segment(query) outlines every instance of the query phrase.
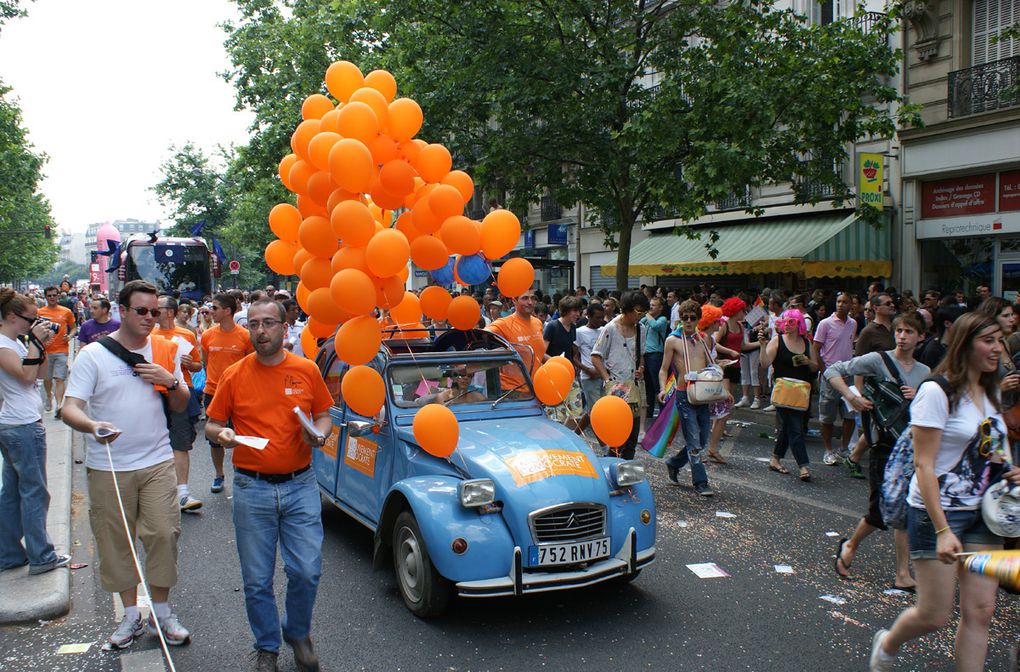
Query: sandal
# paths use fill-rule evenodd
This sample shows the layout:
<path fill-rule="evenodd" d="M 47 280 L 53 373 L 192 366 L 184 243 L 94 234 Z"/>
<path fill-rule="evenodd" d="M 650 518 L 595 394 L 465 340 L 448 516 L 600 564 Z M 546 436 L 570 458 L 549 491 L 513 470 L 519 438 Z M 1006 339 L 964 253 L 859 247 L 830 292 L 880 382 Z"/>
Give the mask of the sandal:
<path fill-rule="evenodd" d="M 800 469 L 800 473 L 799 477 L 802 482 L 811 482 L 811 475 L 809 470 L 805 467 Z"/>
<path fill-rule="evenodd" d="M 714 462 L 720 464 L 725 464 L 729 463 L 722 457 L 722 455 L 717 452 L 713 451 L 708 451 L 708 457 Z"/>
<path fill-rule="evenodd" d="M 790 473 L 789 470 L 780 464 L 769 463 L 768 468 L 769 470 L 783 475 L 787 475 Z"/>
<path fill-rule="evenodd" d="M 840 579 L 849 579 L 850 577 L 849 573 L 850 565 L 846 564 L 842 557 L 844 545 L 848 542 L 848 538 L 841 538 L 838 543 L 834 564 L 835 571 Z"/>

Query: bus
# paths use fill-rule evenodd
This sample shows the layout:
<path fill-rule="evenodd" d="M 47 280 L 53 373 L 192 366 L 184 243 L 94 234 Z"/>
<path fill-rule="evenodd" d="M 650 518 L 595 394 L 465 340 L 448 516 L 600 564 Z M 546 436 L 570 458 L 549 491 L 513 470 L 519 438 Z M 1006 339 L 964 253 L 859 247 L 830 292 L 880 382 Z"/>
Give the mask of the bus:
<path fill-rule="evenodd" d="M 183 298 L 199 301 L 213 293 L 213 279 L 220 276 L 219 260 L 208 248 L 203 238 L 191 238 L 157 237 L 144 234 L 134 234 L 121 244 L 122 262 L 110 279 L 110 296 L 115 298 L 125 282 L 140 279 L 155 285 L 161 294 L 175 294 Z"/>

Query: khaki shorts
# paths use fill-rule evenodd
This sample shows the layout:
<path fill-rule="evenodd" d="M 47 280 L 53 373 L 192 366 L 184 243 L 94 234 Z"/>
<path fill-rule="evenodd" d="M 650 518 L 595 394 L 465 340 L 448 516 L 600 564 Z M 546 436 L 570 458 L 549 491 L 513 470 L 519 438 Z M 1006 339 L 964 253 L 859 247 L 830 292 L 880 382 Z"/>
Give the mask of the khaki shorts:
<path fill-rule="evenodd" d="M 145 551 L 145 574 L 150 586 L 171 587 L 176 584 L 178 576 L 178 541 L 181 531 L 180 512 L 176 488 L 177 484 L 173 459 L 149 467 L 132 471 L 117 472 L 116 476 L 132 538 L 141 541 Z M 134 565 L 118 503 L 111 471 L 87 469 L 90 503 L 90 521 L 98 553 L 102 589 L 108 592 L 121 592 L 136 587 L 140 581 Z"/>
<path fill-rule="evenodd" d="M 65 380 L 68 378 L 68 353 L 49 353 L 46 357 L 46 378 Z"/>

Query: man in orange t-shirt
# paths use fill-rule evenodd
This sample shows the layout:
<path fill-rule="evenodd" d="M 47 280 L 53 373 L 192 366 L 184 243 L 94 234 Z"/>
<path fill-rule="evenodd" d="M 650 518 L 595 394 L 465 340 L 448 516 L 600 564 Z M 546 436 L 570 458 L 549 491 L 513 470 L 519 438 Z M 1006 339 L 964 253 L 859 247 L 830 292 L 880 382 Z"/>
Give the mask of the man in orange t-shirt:
<path fill-rule="evenodd" d="M 228 293 L 219 293 L 213 298 L 212 316 L 216 324 L 204 332 L 201 338 L 201 347 L 204 364 L 206 368 L 206 380 L 204 392 L 204 403 L 207 409 L 213 398 L 220 378 L 227 368 L 254 350 L 248 331 L 234 322 L 234 314 L 237 310 L 236 299 Z M 223 491 L 225 478 L 224 469 L 224 447 L 210 440 L 211 456 L 215 470 L 215 476 L 209 491 L 216 493 Z"/>
<path fill-rule="evenodd" d="M 274 669 L 280 646 L 281 627 L 274 594 L 273 581 L 278 544 L 288 582 L 283 638 L 293 649 L 299 670 L 319 670 L 318 661 L 310 638 L 311 620 L 321 570 L 323 533 L 319 492 L 315 473 L 310 468 L 312 446 L 321 446 L 333 427 L 328 411 L 334 402 L 314 363 L 282 348 L 287 331 L 286 312 L 280 303 L 262 298 L 248 308 L 248 323 L 255 352 L 229 368 L 222 376 L 207 414 L 206 436 L 209 440 L 234 449 L 233 519 L 245 593 L 246 607 L 260 667 Z M 296 407 L 314 422 L 319 435 L 314 436 L 304 429 L 292 409 Z M 268 438 L 268 444 L 259 450 L 237 440 L 250 437 Z"/>
<path fill-rule="evenodd" d="M 72 311 L 58 304 L 59 290 L 51 285 L 44 290 L 46 305 L 38 309 L 36 317 L 48 320 L 59 327 L 54 337 L 45 344 L 45 367 L 40 369 L 43 374 L 44 388 L 46 397 L 45 406 L 47 412 L 54 407 L 50 397 L 52 391 L 57 407 L 55 417 L 60 418 L 60 405 L 64 396 L 65 382 L 68 376 L 69 341 L 77 332 L 76 320 Z"/>
<path fill-rule="evenodd" d="M 540 366 L 546 359 L 546 347 L 543 335 L 543 323 L 533 315 L 536 301 L 534 290 L 528 289 L 526 292 L 513 300 L 515 311 L 508 316 L 493 321 L 486 329 L 503 337 L 512 344 L 521 356 L 532 377 Z M 523 386 L 524 380 L 516 366 L 505 366 L 500 372 L 502 390 L 510 391 Z"/>
<path fill-rule="evenodd" d="M 201 508 L 203 502 L 191 496 L 188 484 L 190 465 L 190 452 L 197 434 L 196 425 L 199 413 L 196 409 L 193 414 L 187 408 L 182 411 L 170 413 L 170 441 L 174 457 L 175 472 L 177 479 L 177 496 L 181 512 L 194 512 Z M 191 374 L 201 370 L 202 366 L 198 344 L 193 331 L 175 325 L 179 302 L 171 296 L 161 295 L 158 299 L 159 312 L 157 325 L 151 333 L 172 341 L 177 340 L 180 357 L 180 365 L 187 387 L 191 390 Z"/>

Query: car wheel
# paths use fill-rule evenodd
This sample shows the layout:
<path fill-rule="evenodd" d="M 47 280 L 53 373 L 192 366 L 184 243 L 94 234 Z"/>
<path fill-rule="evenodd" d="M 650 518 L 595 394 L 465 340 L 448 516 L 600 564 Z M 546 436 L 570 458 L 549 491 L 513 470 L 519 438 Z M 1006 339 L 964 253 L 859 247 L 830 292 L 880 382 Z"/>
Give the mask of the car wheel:
<path fill-rule="evenodd" d="M 417 616 L 424 618 L 437 616 L 444 612 L 452 595 L 452 584 L 436 571 L 427 552 L 420 529 L 412 512 L 404 511 L 397 518 L 394 525 L 392 537 L 392 551 L 394 566 L 398 587 L 408 609 Z"/>

